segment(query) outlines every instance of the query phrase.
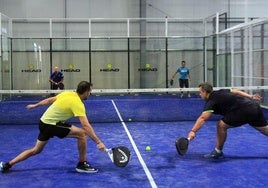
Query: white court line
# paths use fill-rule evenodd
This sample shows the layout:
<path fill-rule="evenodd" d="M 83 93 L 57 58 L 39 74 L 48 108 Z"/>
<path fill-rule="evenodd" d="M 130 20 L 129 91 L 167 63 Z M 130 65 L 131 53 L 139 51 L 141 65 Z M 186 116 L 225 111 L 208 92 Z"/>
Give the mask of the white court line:
<path fill-rule="evenodd" d="M 141 164 L 150 183 L 153 188 L 157 188 L 157 186 L 150 172 L 141 155 L 131 135 L 125 123 L 122 118 L 120 113 L 114 101 L 112 100 L 111 100 L 115 109 L 120 120 L 128 136 L 130 141 Z"/>

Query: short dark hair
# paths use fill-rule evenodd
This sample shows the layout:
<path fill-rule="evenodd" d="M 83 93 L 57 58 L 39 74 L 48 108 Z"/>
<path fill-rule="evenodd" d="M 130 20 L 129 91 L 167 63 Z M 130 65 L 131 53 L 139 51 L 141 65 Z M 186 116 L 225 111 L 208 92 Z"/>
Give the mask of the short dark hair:
<path fill-rule="evenodd" d="M 91 87 L 94 85 L 92 83 L 85 81 L 81 81 L 78 85 L 76 91 L 78 94 L 82 94 L 87 91 L 91 91 Z"/>
<path fill-rule="evenodd" d="M 205 82 L 200 84 L 199 83 L 199 88 L 200 88 L 204 91 L 205 91 L 210 94 L 211 92 L 212 94 L 213 88 L 212 84 L 208 83 L 209 82 Z"/>

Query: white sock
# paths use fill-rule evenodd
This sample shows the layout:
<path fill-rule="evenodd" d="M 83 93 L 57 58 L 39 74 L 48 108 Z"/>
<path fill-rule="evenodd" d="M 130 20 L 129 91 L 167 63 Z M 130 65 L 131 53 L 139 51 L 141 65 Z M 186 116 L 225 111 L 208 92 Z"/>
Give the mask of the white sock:
<path fill-rule="evenodd" d="M 217 153 L 221 153 L 222 151 L 216 148 L 215 149 Z"/>

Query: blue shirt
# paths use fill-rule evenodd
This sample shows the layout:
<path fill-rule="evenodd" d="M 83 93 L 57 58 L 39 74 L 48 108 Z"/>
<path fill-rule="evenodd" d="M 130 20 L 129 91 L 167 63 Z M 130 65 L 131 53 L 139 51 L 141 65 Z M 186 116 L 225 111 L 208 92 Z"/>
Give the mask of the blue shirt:
<path fill-rule="evenodd" d="M 189 71 L 190 70 L 186 67 L 179 67 L 177 70 L 177 71 L 179 74 L 179 79 L 188 79 Z"/>

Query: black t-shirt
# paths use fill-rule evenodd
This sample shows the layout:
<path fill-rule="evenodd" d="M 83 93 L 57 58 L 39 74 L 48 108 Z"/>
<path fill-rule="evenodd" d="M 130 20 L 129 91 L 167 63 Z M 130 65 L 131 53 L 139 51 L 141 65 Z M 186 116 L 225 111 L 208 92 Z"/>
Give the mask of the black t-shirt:
<path fill-rule="evenodd" d="M 222 90 L 214 91 L 212 92 L 209 97 L 205 104 L 204 111 L 213 112 L 211 113 L 217 114 L 224 115 L 230 111 L 245 107 L 246 106 L 251 105 L 254 103 L 253 100 L 239 95 L 232 93 L 230 89 L 220 89 Z"/>

